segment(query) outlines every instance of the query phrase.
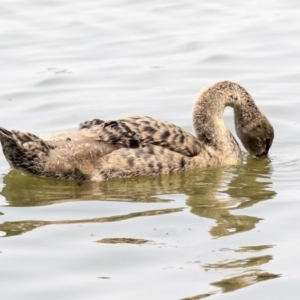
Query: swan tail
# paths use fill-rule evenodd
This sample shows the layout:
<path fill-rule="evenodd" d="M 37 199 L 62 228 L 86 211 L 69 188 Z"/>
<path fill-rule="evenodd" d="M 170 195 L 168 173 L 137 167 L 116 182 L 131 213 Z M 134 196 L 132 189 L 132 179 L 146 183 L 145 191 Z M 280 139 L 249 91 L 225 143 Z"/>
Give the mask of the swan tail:
<path fill-rule="evenodd" d="M 0 127 L 0 140 L 2 147 L 3 152 L 5 156 L 11 167 L 21 170 L 36 174 L 40 166 L 40 162 L 45 155 L 48 155 L 51 146 L 40 138 L 33 134 L 19 131 L 15 130 L 10 131 L 4 128 Z"/>

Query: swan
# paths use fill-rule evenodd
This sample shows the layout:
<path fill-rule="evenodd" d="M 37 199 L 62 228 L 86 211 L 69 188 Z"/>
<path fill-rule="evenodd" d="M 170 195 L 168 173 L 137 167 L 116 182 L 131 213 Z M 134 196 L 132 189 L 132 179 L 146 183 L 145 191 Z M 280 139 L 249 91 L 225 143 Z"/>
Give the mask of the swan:
<path fill-rule="evenodd" d="M 78 131 L 57 134 L 47 138 L 43 139 L 31 133 L 27 133 L 15 130 L 10 131 L 0 127 L 0 140 L 4 154 L 11 167 L 23 171 L 40 176 L 64 179 L 78 179 L 95 181 L 172 173 L 186 171 L 198 168 L 216 167 L 241 164 L 242 160 L 242 152 L 238 143 L 223 121 L 224 110 L 228 105 L 234 109 L 235 128 L 237 135 L 248 152 L 259 158 L 266 157 L 274 139 L 274 130 L 267 118 L 261 112 L 248 92 L 240 84 L 225 80 L 214 83 L 203 90 L 198 96 L 195 103 L 193 113 L 193 120 L 196 136 L 192 135 L 172 123 L 143 116 L 127 117 L 119 120 L 105 121 L 98 119 L 81 123 Z"/>

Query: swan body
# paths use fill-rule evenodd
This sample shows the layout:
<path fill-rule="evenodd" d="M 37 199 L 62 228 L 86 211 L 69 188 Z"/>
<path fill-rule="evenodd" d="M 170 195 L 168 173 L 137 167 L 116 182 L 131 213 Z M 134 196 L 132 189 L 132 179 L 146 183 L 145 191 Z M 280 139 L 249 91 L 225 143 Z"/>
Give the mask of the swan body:
<path fill-rule="evenodd" d="M 239 164 L 242 160 L 242 152 L 237 141 L 225 125 L 223 119 L 223 112 L 228 105 L 234 109 L 235 124 L 237 135 L 248 152 L 258 157 L 266 157 L 273 141 L 274 131 L 272 126 L 266 117 L 262 114 L 249 94 L 243 87 L 236 83 L 229 81 L 221 81 L 211 85 L 202 91 L 197 98 L 194 106 L 193 117 L 196 137 L 177 126 L 168 122 L 154 119 L 150 117 L 129 117 L 114 121 L 104 121 L 97 119 L 81 123 L 78 131 L 63 133 L 42 139 L 33 134 L 14 130 L 10 131 L 0 127 L 0 139 L 4 154 L 11 167 L 40 176 L 67 179 L 82 179 L 100 181 L 116 178 L 123 178 L 173 173 L 186 171 L 197 168 L 204 168 Z"/>

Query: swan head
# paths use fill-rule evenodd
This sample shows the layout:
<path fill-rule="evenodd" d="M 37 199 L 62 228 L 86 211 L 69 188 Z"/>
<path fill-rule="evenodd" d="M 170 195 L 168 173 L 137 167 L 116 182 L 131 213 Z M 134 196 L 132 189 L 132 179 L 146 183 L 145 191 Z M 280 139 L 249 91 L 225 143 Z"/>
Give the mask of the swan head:
<path fill-rule="evenodd" d="M 246 150 L 251 154 L 259 158 L 267 158 L 269 150 L 272 144 L 274 137 L 274 130 L 272 126 L 265 116 L 261 115 L 253 120 L 249 123 L 245 124 L 236 124 L 236 128 L 237 134 Z"/>

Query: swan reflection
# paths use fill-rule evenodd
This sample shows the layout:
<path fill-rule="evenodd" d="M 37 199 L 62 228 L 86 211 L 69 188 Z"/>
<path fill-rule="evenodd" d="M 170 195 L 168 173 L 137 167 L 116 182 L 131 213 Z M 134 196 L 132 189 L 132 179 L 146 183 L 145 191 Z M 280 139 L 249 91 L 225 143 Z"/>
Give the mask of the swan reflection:
<path fill-rule="evenodd" d="M 154 203 L 157 209 L 149 210 L 141 206 L 141 211 L 88 219 L 70 219 L 69 214 L 66 220 L 23 220 L 3 222 L 0 226 L 0 231 L 4 232 L 6 237 L 19 235 L 40 227 L 48 225 L 61 225 L 85 223 L 115 222 L 138 217 L 149 217 L 157 215 L 180 212 L 187 209 L 193 214 L 203 218 L 208 218 L 215 221 L 215 225 L 207 229 L 212 238 L 220 238 L 252 230 L 262 218 L 246 214 L 243 209 L 256 205 L 265 200 L 271 200 L 277 193 L 273 190 L 271 161 L 265 160 L 260 160 L 247 156 L 242 166 L 195 171 L 171 176 L 119 180 L 97 183 L 53 180 L 26 175 L 13 171 L 4 176 L 3 181 L 4 185 L 0 193 L 11 206 L 23 207 L 44 206 L 77 201 L 108 201 L 142 203 Z M 231 275 L 217 282 L 211 282 L 212 286 L 220 288 L 222 292 L 229 292 L 265 280 L 276 278 L 280 275 L 265 272 L 262 267 L 274 258 L 268 253 L 261 253 L 261 251 L 268 252 L 272 245 L 249 245 L 236 249 L 220 249 L 220 251 L 232 251 L 236 253 L 232 260 L 212 262 L 201 265 L 204 270 L 231 270 Z M 133 243 L 131 237 L 119 238 L 115 237 L 103 241 L 111 243 Z M 198 299 L 208 297 L 220 291 L 213 291 L 210 293 L 185 299 Z M 185 199 L 185 204 L 175 199 L 179 199 L 173 195 L 180 195 L 180 199 Z M 232 270 L 237 271 L 232 275 Z M 180 213 L 178 217 L 180 223 Z"/>
<path fill-rule="evenodd" d="M 10 206 L 42 206 L 65 202 L 100 200 L 109 201 L 121 201 L 147 203 L 152 202 L 157 204 L 158 211 L 165 211 L 159 209 L 159 203 L 166 203 L 171 202 L 174 207 L 172 195 L 179 194 L 186 197 L 186 204 L 192 213 L 200 217 L 213 219 L 217 222 L 209 231 L 212 236 L 217 238 L 246 231 L 253 229 L 261 219 L 255 216 L 243 215 L 231 212 L 252 206 L 262 201 L 271 199 L 277 194 L 272 189 L 271 173 L 272 169 L 269 160 L 258 160 L 248 156 L 244 164 L 238 167 L 224 168 L 196 171 L 170 176 L 162 176 L 149 178 L 127 179 L 96 183 L 80 183 L 73 181 L 63 181 L 52 179 L 46 179 L 20 173 L 16 171 L 9 172 L 3 179 L 4 186 L 0 194 L 5 197 Z M 10 234 L 20 234 L 30 230 L 31 226 L 21 226 L 19 221 L 0 224 L 0 230 Z M 60 224 L 84 223 L 89 220 L 73 220 L 63 221 L 59 220 Z M 56 223 L 52 221 L 40 221 L 39 226 Z M 8 230 L 16 226 L 25 230 Z M 32 221 L 25 221 L 27 225 Z M 182 210 L 182 205 L 177 209 Z M 37 226 L 33 225 L 31 229 Z"/>

